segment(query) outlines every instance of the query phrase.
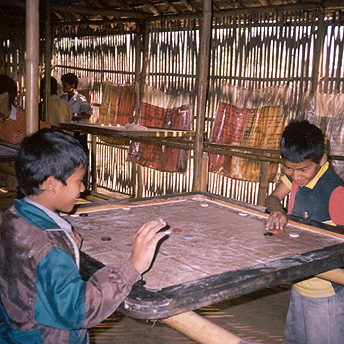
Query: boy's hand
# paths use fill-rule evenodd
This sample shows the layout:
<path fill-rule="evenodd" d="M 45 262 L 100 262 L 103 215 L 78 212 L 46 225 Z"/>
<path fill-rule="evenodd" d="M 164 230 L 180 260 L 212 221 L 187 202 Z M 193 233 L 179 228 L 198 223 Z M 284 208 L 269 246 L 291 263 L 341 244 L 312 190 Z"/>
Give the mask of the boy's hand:
<path fill-rule="evenodd" d="M 157 232 L 167 224 L 161 219 L 143 224 L 139 230 L 134 234 L 133 239 L 133 249 L 130 260 L 140 274 L 144 273 L 150 266 L 156 249 L 157 243 L 166 235 L 170 233 L 169 231 L 158 233 Z"/>
<path fill-rule="evenodd" d="M 271 212 L 266 225 L 266 230 L 268 230 L 271 228 L 281 229 L 283 230 L 288 222 L 287 214 L 283 211 L 278 210 L 276 211 Z"/>

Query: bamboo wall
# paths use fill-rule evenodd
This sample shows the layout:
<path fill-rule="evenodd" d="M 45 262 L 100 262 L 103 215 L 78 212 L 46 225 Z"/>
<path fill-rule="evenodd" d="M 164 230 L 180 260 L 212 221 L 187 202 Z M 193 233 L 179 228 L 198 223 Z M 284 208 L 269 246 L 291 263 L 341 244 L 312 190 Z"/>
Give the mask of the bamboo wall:
<path fill-rule="evenodd" d="M 303 95 L 309 90 L 330 93 L 344 93 L 344 61 L 343 57 L 344 41 L 344 14 L 339 10 L 328 13 L 317 7 L 307 9 L 294 7 L 294 9 L 280 11 L 271 8 L 259 13 L 252 11 L 230 11 L 214 13 L 211 33 L 209 85 L 205 123 L 205 140 L 210 139 L 222 86 L 228 84 L 248 89 L 257 89 L 285 85 L 291 87 L 291 98 L 294 105 L 289 118 L 294 118 L 301 112 Z M 66 72 L 74 72 L 81 80 L 81 87 L 89 89 L 95 119 L 97 118 L 102 97 L 102 83 L 109 81 L 120 84 L 131 83 L 145 84 L 173 94 L 188 92 L 192 93 L 194 119 L 196 118 L 197 100 L 197 88 L 199 76 L 200 48 L 202 20 L 196 16 L 185 19 L 164 19 L 127 23 L 116 22 L 76 24 L 55 27 L 53 47 L 53 75 L 58 78 Z M 133 194 L 133 166 L 125 161 L 127 146 L 114 146 L 98 143 L 99 161 L 98 184 L 112 190 Z M 191 153 L 188 172 L 182 174 L 161 172 L 145 169 L 143 195 L 148 196 L 192 190 L 192 171 L 193 161 Z M 15 35 L 12 30 L 11 35 L 1 31 L 0 62 L 1 72 L 12 75 L 19 85 L 23 84 L 24 44 L 20 34 Z M 208 191 L 253 203 L 257 202 L 257 184 L 228 178 L 210 172 Z M 19 98 L 22 106 L 24 100 Z M 274 187 L 270 183 L 269 190 Z"/>

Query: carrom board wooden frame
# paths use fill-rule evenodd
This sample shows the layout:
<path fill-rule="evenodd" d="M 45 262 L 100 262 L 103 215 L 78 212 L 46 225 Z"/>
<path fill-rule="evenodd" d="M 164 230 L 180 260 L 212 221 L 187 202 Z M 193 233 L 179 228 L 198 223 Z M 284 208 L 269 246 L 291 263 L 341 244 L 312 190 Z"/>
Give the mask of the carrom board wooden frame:
<path fill-rule="evenodd" d="M 243 295 L 254 291 L 314 275 L 340 267 L 344 265 L 344 237 L 341 233 L 343 229 L 306 220 L 291 217 L 288 224 L 298 231 L 312 233 L 322 242 L 322 237 L 333 239 L 334 242 L 315 249 L 306 250 L 301 253 L 280 258 L 276 258 L 260 263 L 255 262 L 244 267 L 219 273 L 217 273 L 216 264 L 213 268 L 214 273 L 209 276 L 161 288 L 156 290 L 146 287 L 144 280 L 136 283 L 128 296 L 120 306 L 120 310 L 125 314 L 138 319 L 163 319 L 193 310 L 225 300 Z M 247 204 L 206 193 L 192 193 L 178 194 L 152 198 L 102 202 L 81 205 L 71 219 L 72 224 L 77 228 L 79 219 L 89 220 L 89 217 L 80 217 L 79 213 L 125 208 L 134 210 L 136 206 L 171 203 L 182 200 L 197 200 L 201 203 L 213 202 L 218 205 L 229 206 L 233 211 L 261 217 L 264 223 L 269 215 L 264 213 L 264 208 Z M 104 265 L 101 261 L 93 259 L 90 252 L 81 252 L 81 271 L 85 279 Z M 258 233 L 260 238 L 267 240 L 267 245 L 271 245 L 270 239 L 264 235 L 264 230 L 260 229 Z M 190 225 L 194 219 L 189 218 Z M 173 271 L 173 262 L 169 261 L 171 265 Z M 245 222 L 244 215 L 241 222 Z M 278 234 L 271 238 L 277 238 Z M 168 245 L 168 240 L 164 244 Z"/>

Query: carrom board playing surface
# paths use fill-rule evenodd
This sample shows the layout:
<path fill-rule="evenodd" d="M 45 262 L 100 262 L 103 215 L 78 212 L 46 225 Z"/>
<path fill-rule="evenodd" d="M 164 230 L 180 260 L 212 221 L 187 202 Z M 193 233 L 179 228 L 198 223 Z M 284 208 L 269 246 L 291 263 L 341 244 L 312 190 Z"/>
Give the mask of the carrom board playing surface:
<path fill-rule="evenodd" d="M 250 289 L 258 289 L 262 287 L 280 283 L 276 278 L 274 282 L 272 272 L 279 274 L 287 268 L 288 272 L 283 281 L 292 279 L 294 274 L 301 278 L 313 273 L 309 266 L 303 271 L 302 266 L 314 261 L 325 259 L 328 267 L 316 267 L 318 273 L 340 266 L 343 262 L 338 262 L 338 254 L 343 260 L 343 256 L 344 238 L 340 234 L 290 221 L 283 233 L 275 233 L 271 236 L 264 235 L 268 215 L 250 208 L 204 194 L 190 194 L 184 196 L 139 200 L 129 202 L 96 204 L 90 207 L 86 205 L 68 219 L 84 239 L 82 249 L 86 254 L 105 265 L 113 264 L 118 265 L 130 257 L 132 246 L 132 237 L 136 230 L 144 223 L 160 218 L 164 219 L 170 227 L 171 233 L 160 245 L 153 266 L 143 277 L 140 288 L 144 288 L 145 292 L 162 295 L 167 291 L 174 290 L 180 292 L 194 287 L 215 289 L 226 284 L 237 294 L 234 289 L 241 288 L 245 293 L 245 285 L 251 285 Z M 326 261 L 336 255 L 336 263 Z M 233 280 L 240 284 L 233 287 Z M 215 294 L 220 295 L 222 286 Z M 220 296 L 214 296 L 217 302 Z M 289 271 L 292 267 L 297 269 Z"/>

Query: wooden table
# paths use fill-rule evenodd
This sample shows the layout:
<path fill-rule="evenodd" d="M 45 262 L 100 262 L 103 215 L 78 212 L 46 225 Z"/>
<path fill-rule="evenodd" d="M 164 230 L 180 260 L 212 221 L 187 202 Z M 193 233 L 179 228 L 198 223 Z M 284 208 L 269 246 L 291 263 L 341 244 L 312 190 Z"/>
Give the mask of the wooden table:
<path fill-rule="evenodd" d="M 134 285 L 130 294 L 120 306 L 122 312 L 132 317 L 140 319 L 159 319 L 180 330 L 174 322 L 182 317 L 182 324 L 192 320 L 192 327 L 183 332 L 193 338 L 201 333 L 204 326 L 197 327 L 192 319 L 194 315 L 193 310 L 258 290 L 337 268 L 344 265 L 344 237 L 339 229 L 304 220 L 302 222 L 290 221 L 285 230 L 272 236 L 264 236 L 267 216 L 262 208 L 204 193 L 190 193 L 146 199 L 137 199 L 82 205 L 74 216 L 67 216 L 69 220 L 84 238 L 82 260 L 83 271 L 87 274 L 91 274 L 105 264 L 119 264 L 130 256 L 132 245 L 132 235 L 143 223 L 154 219 L 163 218 L 170 226 L 172 233 L 160 245 L 152 268 L 143 276 L 143 280 Z M 216 343 L 212 328 L 210 343 Z M 238 339 L 225 340 L 229 343 L 240 343 Z M 208 340 L 196 339 L 203 344 Z M 224 342 L 222 336 L 217 343 Z M 86 212 L 88 216 L 78 216 Z M 203 338 L 209 338 L 208 332 Z"/>
<path fill-rule="evenodd" d="M 9 163 L 15 159 L 16 151 L 17 153 L 18 146 L 2 141 L 0 141 L 0 172 L 11 176 L 15 176 L 15 172 L 14 165 Z"/>
<path fill-rule="evenodd" d="M 187 130 L 161 129 L 157 128 L 139 127 L 131 126 L 127 128 L 125 126 L 115 125 L 94 124 L 88 123 L 60 123 L 59 127 L 64 130 L 78 132 L 82 132 L 87 133 L 92 135 L 114 137 L 126 137 L 134 139 L 153 138 L 188 138 L 194 136 L 194 132 Z"/>
<path fill-rule="evenodd" d="M 93 191 L 97 191 L 97 172 L 96 168 L 97 164 L 97 152 L 96 137 L 125 138 L 130 142 L 130 140 L 137 141 L 141 141 L 153 143 L 161 143 L 162 140 L 166 141 L 175 148 L 188 149 L 192 148 L 193 144 L 189 142 L 185 143 L 177 142 L 177 139 L 189 139 L 195 136 L 195 131 L 152 128 L 131 125 L 127 127 L 118 125 L 116 126 L 100 124 L 82 123 L 60 123 L 59 128 L 68 131 L 72 131 L 76 133 L 86 133 L 91 135 L 91 160 L 90 165 L 92 185 L 91 186 Z M 137 197 L 142 197 L 142 167 L 132 163 L 133 169 L 132 174 L 133 178 L 134 191 L 132 196 Z"/>
<path fill-rule="evenodd" d="M 18 147 L 17 146 L 10 143 L 4 142 L 5 141 L 0 141 L 0 162 L 13 161 L 15 157 L 16 153 Z"/>

